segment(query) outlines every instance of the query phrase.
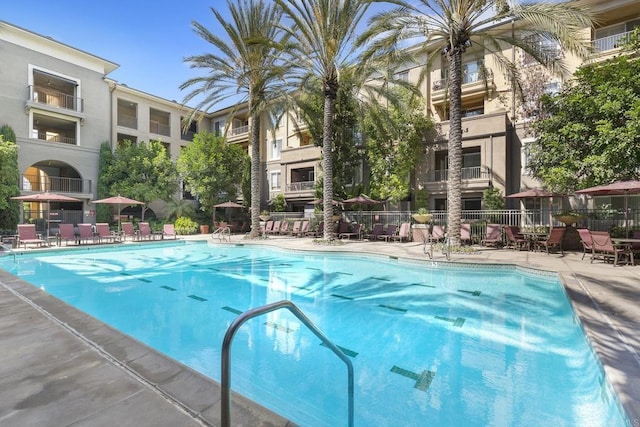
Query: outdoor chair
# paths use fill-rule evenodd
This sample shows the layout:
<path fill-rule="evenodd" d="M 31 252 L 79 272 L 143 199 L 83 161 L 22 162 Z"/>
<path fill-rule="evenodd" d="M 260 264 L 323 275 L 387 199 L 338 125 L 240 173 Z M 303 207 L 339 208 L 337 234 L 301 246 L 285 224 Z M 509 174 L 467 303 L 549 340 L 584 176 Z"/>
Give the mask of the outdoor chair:
<path fill-rule="evenodd" d="M 592 252 L 592 243 L 591 232 L 587 229 L 581 228 L 577 229 L 577 230 L 579 234 L 580 240 L 583 247 L 583 255 L 581 259 L 583 260 L 587 252 L 591 254 Z"/>
<path fill-rule="evenodd" d="M 434 225 L 432 228 L 431 233 L 430 240 L 434 242 L 437 242 L 444 241 L 445 237 L 445 231 L 443 226 L 441 225 Z"/>
<path fill-rule="evenodd" d="M 175 231 L 174 224 L 164 224 L 163 227 L 163 233 L 162 238 L 165 239 L 177 239 L 177 236 Z"/>
<path fill-rule="evenodd" d="M 275 220 L 272 225 L 272 227 L 270 231 L 267 229 L 265 229 L 265 233 L 267 234 L 271 234 L 276 235 L 279 233 L 281 226 L 281 221 L 277 220 Z"/>
<path fill-rule="evenodd" d="M 350 227 L 351 227 L 351 223 L 349 222 L 343 221 L 339 223 L 339 225 L 337 231 L 338 238 L 340 238 L 340 236 L 344 234 L 349 233 Z"/>
<path fill-rule="evenodd" d="M 313 230 L 307 231 L 306 236 L 317 237 L 322 237 L 324 233 L 324 221 L 318 222 L 318 226 L 316 230 Z"/>
<path fill-rule="evenodd" d="M 63 240 L 68 247 L 68 241 L 73 241 L 74 244 L 77 243 L 77 238 L 73 223 L 59 223 L 59 230 L 57 238 L 58 245 L 62 245 Z"/>
<path fill-rule="evenodd" d="M 285 221 L 282 221 L 278 234 L 283 235 L 288 235 L 289 233 L 289 221 L 283 220 Z"/>
<path fill-rule="evenodd" d="M 507 238 L 507 246 L 517 250 L 528 249 L 530 244 L 529 240 L 519 233 L 519 227 L 515 226 L 505 226 L 504 230 Z"/>
<path fill-rule="evenodd" d="M 272 232 L 273 228 L 274 221 L 270 220 L 269 220 L 265 222 L 264 226 L 265 227 L 261 230 L 263 235 L 269 234 Z"/>
<path fill-rule="evenodd" d="M 78 227 L 78 241 L 80 244 L 85 243 L 97 243 L 98 239 L 94 232 L 93 225 L 89 223 L 81 223 L 77 225 Z"/>
<path fill-rule="evenodd" d="M 602 259 L 605 263 L 613 259 L 613 265 L 616 267 L 623 257 L 626 258 L 626 263 L 633 265 L 634 263 L 634 256 L 629 245 L 615 245 L 611 239 L 609 232 L 591 232 L 592 246 L 592 253 L 591 264 L 596 259 Z"/>
<path fill-rule="evenodd" d="M 103 240 L 107 242 L 111 242 L 112 243 L 116 241 L 116 235 L 110 231 L 108 223 L 96 223 L 95 228 L 96 226 L 96 232 L 99 243 L 103 243 Z"/>
<path fill-rule="evenodd" d="M 408 242 L 410 240 L 410 236 L 411 224 L 407 222 L 401 224 L 396 235 L 394 237 L 393 235 L 393 240 L 401 242 L 406 241 Z"/>
<path fill-rule="evenodd" d="M 630 246 L 632 251 L 636 254 L 639 254 L 640 256 L 640 242 L 632 242 Z M 640 230 L 636 230 L 633 235 L 633 239 L 637 239 L 640 240 Z"/>
<path fill-rule="evenodd" d="M 128 222 L 123 222 L 122 224 L 121 222 L 122 232 L 122 239 L 124 242 L 128 238 L 132 241 L 136 239 L 137 237 L 133 224 L 134 223 Z"/>
<path fill-rule="evenodd" d="M 548 255 L 551 247 L 559 248 L 561 254 L 564 254 L 562 244 L 563 239 L 566 228 L 562 227 L 553 227 L 547 239 L 536 242 L 540 246 L 545 246 L 546 251 Z"/>
<path fill-rule="evenodd" d="M 487 224 L 486 232 L 483 240 L 482 238 L 481 244 L 484 246 L 494 245 L 497 246 L 503 243 L 501 232 L 501 226 L 498 224 Z"/>
<path fill-rule="evenodd" d="M 388 242 L 390 241 L 396 236 L 398 227 L 395 224 L 391 224 L 387 226 L 385 233 L 382 234 L 378 236 L 378 239 L 387 241 Z"/>
<path fill-rule="evenodd" d="M 299 231 L 296 235 L 296 237 L 303 237 L 307 235 L 309 231 L 310 223 L 310 221 L 302 221 L 301 226 Z"/>
<path fill-rule="evenodd" d="M 339 233 L 338 236 L 339 239 L 350 239 L 351 237 L 355 237 L 356 239 L 360 239 L 361 235 L 360 230 L 361 232 L 361 224 L 356 223 L 352 226 L 350 231 Z"/>
<path fill-rule="evenodd" d="M 153 240 L 153 234 L 151 230 L 150 226 L 148 222 L 139 222 L 138 225 L 138 240 Z"/>
<path fill-rule="evenodd" d="M 18 224 L 18 246 L 23 243 L 25 250 L 28 244 L 32 244 L 38 247 L 49 244 L 48 242 L 42 239 L 40 235 L 36 233 L 36 224 Z"/>
<path fill-rule="evenodd" d="M 299 232 L 300 234 L 301 223 L 303 223 L 299 220 L 295 220 L 297 221 L 294 221 L 292 228 L 289 234 L 292 236 L 298 236 Z"/>
<path fill-rule="evenodd" d="M 374 224 L 373 228 L 371 232 L 365 236 L 366 239 L 371 240 L 377 240 L 380 235 L 383 234 L 384 229 L 382 224 L 377 223 L 379 224 Z"/>

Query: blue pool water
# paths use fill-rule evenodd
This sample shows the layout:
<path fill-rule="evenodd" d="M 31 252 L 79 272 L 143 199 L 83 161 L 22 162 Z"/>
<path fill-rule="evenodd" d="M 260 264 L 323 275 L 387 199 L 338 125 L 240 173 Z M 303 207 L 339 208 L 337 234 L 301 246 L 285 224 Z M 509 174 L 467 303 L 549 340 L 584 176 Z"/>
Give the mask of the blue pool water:
<path fill-rule="evenodd" d="M 355 374 L 355 426 L 623 426 L 628 425 L 574 314 L 564 291 L 556 276 L 512 268 L 431 268 L 426 264 L 382 257 L 316 253 L 292 253 L 268 248 L 190 243 L 73 252 L 35 253 L 0 260 L 0 267 L 145 343 L 216 380 L 220 380 L 220 348 L 225 331 L 240 312 L 285 298 L 294 302 L 353 362 Z M 347 379 L 345 365 L 287 310 L 280 310 L 248 321 L 236 334 L 232 349 L 232 388 L 302 426 L 341 426 L 347 423 Z"/>

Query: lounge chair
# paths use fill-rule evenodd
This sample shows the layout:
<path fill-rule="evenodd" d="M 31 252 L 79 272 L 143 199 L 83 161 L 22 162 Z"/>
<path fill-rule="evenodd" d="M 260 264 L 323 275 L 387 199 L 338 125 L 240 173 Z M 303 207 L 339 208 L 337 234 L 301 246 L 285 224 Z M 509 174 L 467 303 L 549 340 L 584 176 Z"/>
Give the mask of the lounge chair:
<path fill-rule="evenodd" d="M 269 230 L 265 230 L 265 233 L 268 234 L 276 235 L 279 233 L 281 226 L 281 221 L 277 220 L 276 220 L 274 221 L 273 222 L 272 227 L 270 231 Z"/>
<path fill-rule="evenodd" d="M 349 233 L 350 227 L 351 227 L 351 223 L 344 221 L 340 223 L 337 230 L 338 239 L 339 238 L 341 238 L 339 236 L 343 234 Z"/>
<path fill-rule="evenodd" d="M 411 224 L 407 222 L 408 223 L 402 223 L 399 228 L 397 233 L 394 237 L 393 235 L 393 240 L 401 242 L 406 241 L 408 242 L 410 239 L 410 234 Z"/>
<path fill-rule="evenodd" d="M 368 234 L 364 237 L 369 240 L 378 240 L 378 237 L 384 233 L 384 231 L 383 224 L 374 224 L 372 231 Z"/>
<path fill-rule="evenodd" d="M 306 236 L 309 232 L 310 225 L 310 221 L 302 221 L 301 226 L 299 231 L 296 235 L 296 237 L 301 237 Z"/>
<path fill-rule="evenodd" d="M 626 258 L 626 263 L 633 265 L 634 263 L 634 257 L 630 247 L 626 245 L 614 245 L 608 232 L 591 232 L 592 244 L 592 254 L 591 263 L 596 259 L 601 259 L 605 262 L 612 258 L 614 266 L 617 266 L 619 261 L 624 257 Z"/>
<path fill-rule="evenodd" d="M 63 240 L 68 247 L 68 241 L 73 241 L 74 244 L 78 243 L 78 239 L 75 232 L 74 225 L 70 223 L 60 223 L 59 226 L 59 231 L 57 237 L 58 246 L 62 245 Z"/>
<path fill-rule="evenodd" d="M 435 242 L 437 242 L 444 241 L 445 237 L 445 231 L 443 226 L 439 225 L 434 225 L 431 231 L 431 235 L 430 239 Z"/>
<path fill-rule="evenodd" d="M 45 247 L 48 243 L 47 241 L 42 239 L 40 235 L 36 233 L 36 228 L 35 224 L 18 224 L 18 246 L 23 243 L 25 250 L 28 244 L 36 245 L 38 247 L 45 245 Z"/>
<path fill-rule="evenodd" d="M 274 222 L 271 220 L 269 220 L 265 222 L 263 228 L 261 225 L 261 234 L 264 235 L 268 234 L 272 231 Z"/>
<path fill-rule="evenodd" d="M 389 224 L 391 225 L 388 225 L 385 231 L 385 233 L 378 235 L 378 239 L 387 241 L 388 242 L 390 241 L 396 236 L 398 227 L 394 224 Z"/>
<path fill-rule="evenodd" d="M 138 225 L 138 240 L 153 240 L 154 237 L 149 224 L 148 222 L 139 222 Z"/>
<path fill-rule="evenodd" d="M 96 232 L 99 243 L 103 243 L 103 241 L 112 243 L 116 241 L 116 235 L 110 231 L 108 223 L 96 223 Z"/>
<path fill-rule="evenodd" d="M 486 233 L 484 239 L 482 239 L 481 244 L 484 246 L 494 245 L 497 246 L 502 244 L 503 242 L 501 234 L 501 226 L 498 224 L 487 224 Z"/>
<path fill-rule="evenodd" d="M 460 236 L 460 240 L 462 244 L 471 244 L 471 225 L 469 224 L 461 224 Z"/>
<path fill-rule="evenodd" d="M 529 249 L 530 244 L 529 240 L 519 233 L 519 227 L 515 226 L 507 226 L 504 228 L 507 239 L 507 247 L 519 250 L 525 249 Z"/>
<path fill-rule="evenodd" d="M 580 240 L 583 247 L 583 255 L 581 259 L 583 260 L 587 252 L 591 254 L 592 254 L 592 243 L 591 232 L 587 229 L 581 228 L 577 230 L 579 234 Z"/>
<path fill-rule="evenodd" d="M 96 243 L 98 239 L 94 232 L 92 224 L 88 223 L 79 223 L 78 226 L 78 241 L 80 244 L 85 243 Z"/>
<path fill-rule="evenodd" d="M 292 236 L 297 236 L 300 232 L 301 225 L 301 221 L 300 220 L 296 220 L 293 224 L 292 229 L 291 229 L 289 234 Z"/>
<path fill-rule="evenodd" d="M 562 242 L 565 230 L 565 227 L 553 227 L 547 239 L 543 240 L 537 242 L 537 245 L 545 247 L 547 254 L 549 254 L 549 250 L 552 246 L 560 249 L 561 254 L 564 254 L 562 246 Z"/>
<path fill-rule="evenodd" d="M 353 237 L 357 238 L 355 239 L 360 239 L 361 235 L 361 224 L 356 223 L 351 226 L 351 230 L 347 231 L 348 232 L 339 233 L 338 236 L 339 239 L 349 239 Z"/>
<path fill-rule="evenodd" d="M 163 231 L 162 238 L 165 239 L 177 239 L 177 236 L 175 231 L 174 224 L 164 224 L 163 227 Z"/>
<path fill-rule="evenodd" d="M 289 233 L 289 221 L 283 220 L 285 221 L 282 221 L 278 234 L 283 235 L 288 235 Z"/>
<path fill-rule="evenodd" d="M 136 239 L 137 235 L 134 228 L 133 223 L 129 222 L 123 222 L 122 224 L 121 222 L 122 232 L 122 238 L 124 242 L 128 238 L 132 241 Z"/>
<path fill-rule="evenodd" d="M 316 230 L 313 230 L 307 231 L 306 236 L 317 237 L 322 237 L 324 234 L 324 221 L 320 221 Z"/>

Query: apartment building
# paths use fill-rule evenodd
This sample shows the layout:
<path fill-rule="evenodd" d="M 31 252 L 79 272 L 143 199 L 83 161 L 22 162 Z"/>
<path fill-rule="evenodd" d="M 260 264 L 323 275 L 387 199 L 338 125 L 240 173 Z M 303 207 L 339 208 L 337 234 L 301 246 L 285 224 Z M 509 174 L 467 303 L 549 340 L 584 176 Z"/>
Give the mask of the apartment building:
<path fill-rule="evenodd" d="M 178 156 L 181 148 L 187 145 L 200 126 L 210 127 L 206 118 L 198 124 L 193 122 L 185 132 L 182 125 L 190 111 L 174 101 L 170 101 L 130 88 L 106 77 L 119 66 L 112 62 L 25 29 L 3 22 L 0 34 L 0 47 L 3 63 L 0 79 L 0 123 L 12 126 L 17 138 L 21 194 L 30 194 L 48 191 L 65 194 L 83 201 L 76 203 L 50 204 L 51 216 L 74 223 L 95 221 L 95 206 L 88 202 L 95 199 L 100 147 L 103 142 L 109 142 L 112 146 L 125 139 L 135 141 L 161 140 L 175 160 Z M 29 207 L 31 217 L 41 217 L 48 205 L 32 202 Z M 151 203 L 151 208 L 160 216 L 163 203 Z"/>
<path fill-rule="evenodd" d="M 215 111 L 184 131 L 182 124 L 189 111 L 176 102 L 163 99 L 128 87 L 109 78 L 108 74 L 117 68 L 117 64 L 5 22 L 0 37 L 0 50 L 4 58 L 0 81 L 0 120 L 15 129 L 18 139 L 22 194 L 48 190 L 65 193 L 83 200 L 81 206 L 67 205 L 63 208 L 81 210 L 85 221 L 91 221 L 92 207 L 88 202 L 95 198 L 99 149 L 101 142 L 109 141 L 113 147 L 120 141 L 127 139 L 134 141 L 162 140 L 174 160 L 198 130 L 205 129 L 226 136 L 229 143 L 241 144 L 250 153 L 249 141 L 250 121 L 245 105 Z M 514 100 L 512 85 L 496 65 L 494 58 L 482 49 L 470 50 L 464 55 L 463 112 L 463 209 L 482 209 L 482 191 L 493 186 L 506 194 L 541 185 L 527 173 L 527 145 L 534 139 L 526 130 L 530 119 Z M 312 142 L 308 129 L 295 110 L 281 115 L 263 115 L 260 122 L 262 200 L 266 202 L 283 193 L 289 210 L 312 209 L 316 182 L 321 174 L 321 149 Z M 416 172 L 415 188 L 427 190 L 429 210 L 446 209 L 448 164 L 447 150 L 448 114 L 446 64 L 436 62 L 430 65 L 428 76 L 421 87 L 426 103 L 426 114 L 437 123 L 437 137 L 427 144 Z M 599 14 L 597 29 L 583 31 L 593 42 L 595 51 L 589 61 L 600 61 L 618 53 L 620 44 L 640 22 L 640 0 L 582 0 Z M 416 82 L 424 63 L 400 68 L 400 77 Z M 520 51 L 505 49 L 502 54 L 518 61 L 523 69 L 534 67 Z M 545 87 L 549 91 L 557 91 L 565 82 L 561 76 L 548 75 Z M 576 69 L 582 63 L 574 58 L 566 57 L 571 69 Z M 162 203 L 154 203 L 151 208 L 161 215 Z M 506 24 L 504 31 L 518 31 L 517 25 Z M 558 49 L 541 39 L 545 49 Z"/>

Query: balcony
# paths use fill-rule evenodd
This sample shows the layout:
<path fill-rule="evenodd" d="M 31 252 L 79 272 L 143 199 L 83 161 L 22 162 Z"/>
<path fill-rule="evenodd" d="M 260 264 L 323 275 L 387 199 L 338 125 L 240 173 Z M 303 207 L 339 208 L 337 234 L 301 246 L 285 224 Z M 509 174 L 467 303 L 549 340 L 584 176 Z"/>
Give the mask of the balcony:
<path fill-rule="evenodd" d="M 462 87 L 462 100 L 464 101 L 475 97 L 484 96 L 486 92 L 494 87 L 494 79 L 492 70 L 486 68 L 483 72 L 475 72 L 466 74 L 463 76 Z M 431 98 L 433 104 L 440 104 L 445 102 L 448 97 L 448 79 L 433 80 Z M 485 83 L 485 76 L 486 78 L 486 86 Z"/>
<path fill-rule="evenodd" d="M 118 126 L 126 127 L 129 128 L 133 129 L 137 129 L 137 117 L 133 115 L 129 115 L 118 112 L 117 121 Z"/>
<path fill-rule="evenodd" d="M 21 191 L 45 192 L 68 193 L 91 193 L 91 180 L 77 178 L 73 178 L 50 176 L 42 177 L 44 176 L 22 174 L 19 182 Z"/>
<path fill-rule="evenodd" d="M 315 181 L 302 181 L 298 182 L 293 182 L 289 184 L 287 184 L 286 188 L 286 192 L 299 192 L 314 191 L 315 187 Z"/>
<path fill-rule="evenodd" d="M 46 86 L 30 85 L 29 87 L 29 99 L 32 103 L 45 105 L 59 109 L 67 110 L 79 113 L 83 113 L 83 102 L 82 98 L 77 97 L 72 94 L 70 94 L 54 90 Z"/>
<path fill-rule="evenodd" d="M 624 44 L 628 42 L 632 32 L 631 31 L 627 32 L 621 33 L 606 37 L 595 39 L 593 42 L 594 50 L 597 52 L 603 52 L 619 48 Z"/>
<path fill-rule="evenodd" d="M 248 133 L 249 129 L 249 125 L 242 125 L 244 126 L 240 126 L 232 128 L 230 132 L 231 134 L 231 136 L 237 136 Z"/>

